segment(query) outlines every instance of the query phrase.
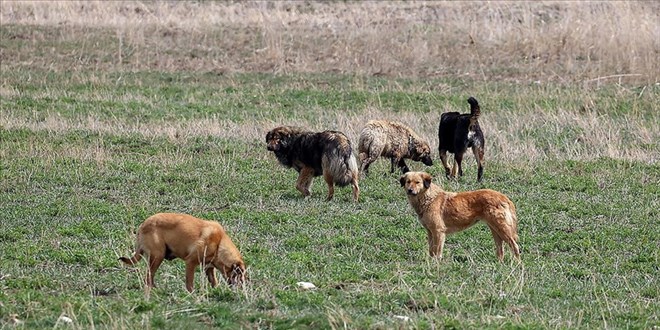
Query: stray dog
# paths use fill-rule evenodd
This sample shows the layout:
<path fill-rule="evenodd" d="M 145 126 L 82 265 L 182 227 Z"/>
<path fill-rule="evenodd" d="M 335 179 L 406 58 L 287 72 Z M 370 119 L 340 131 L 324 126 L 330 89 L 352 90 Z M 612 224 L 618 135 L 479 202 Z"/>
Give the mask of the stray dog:
<path fill-rule="evenodd" d="M 205 269 L 206 276 L 213 287 L 217 286 L 217 280 L 213 269 L 218 268 L 229 285 L 240 285 L 244 283 L 246 270 L 244 262 L 240 253 L 220 224 L 216 222 L 199 219 L 189 215 L 173 213 L 158 213 L 146 219 L 138 228 L 136 249 L 132 258 L 122 257 L 118 259 L 131 267 L 141 260 L 142 255 L 147 255 L 149 266 L 146 278 L 147 292 L 154 286 L 154 275 L 164 259 L 171 260 L 178 258 L 184 259 L 186 267 L 186 288 L 189 292 L 193 291 L 194 272 L 200 263 Z"/>
<path fill-rule="evenodd" d="M 296 185 L 297 189 L 306 197 L 311 195 L 310 188 L 314 177 L 323 175 L 325 181 L 328 186 L 327 202 L 333 198 L 335 184 L 341 187 L 352 184 L 353 199 L 356 203 L 359 197 L 358 174 L 357 162 L 355 158 L 350 140 L 341 132 L 329 130 L 317 133 L 290 126 L 281 126 L 269 131 L 266 136 L 267 150 L 273 151 L 279 162 L 286 167 L 294 168 L 299 174 Z"/>
<path fill-rule="evenodd" d="M 503 260 L 503 249 L 502 242 L 506 242 L 510 247 L 515 258 L 520 259 L 520 252 L 518 244 L 516 208 L 512 201 L 502 193 L 488 189 L 456 193 L 443 191 L 440 187 L 431 182 L 433 178 L 426 172 L 409 172 L 400 177 L 400 184 L 406 191 L 409 203 L 417 214 L 420 222 L 426 230 L 429 247 L 429 254 L 433 257 L 441 258 L 446 235 L 466 229 L 480 220 L 484 221 L 490 229 L 495 242 L 497 258 L 501 261 Z"/>
<path fill-rule="evenodd" d="M 420 161 L 429 167 L 433 165 L 430 148 L 428 143 L 417 135 L 412 129 L 402 123 L 382 120 L 373 120 L 368 122 L 362 130 L 359 137 L 359 156 L 361 163 L 361 172 L 367 175 L 369 166 L 381 156 L 390 158 L 391 164 L 391 169 L 390 173 L 394 173 L 395 163 L 404 174 L 410 170 L 403 159 L 411 159 L 415 161 Z"/>
<path fill-rule="evenodd" d="M 478 168 L 477 180 L 479 183 L 482 179 L 483 171 L 484 143 L 484 136 L 478 122 L 480 114 L 480 108 L 478 102 L 475 98 L 471 97 L 467 100 L 471 107 L 471 114 L 461 114 L 457 112 L 446 112 L 441 115 L 438 134 L 439 140 L 439 154 L 445 170 L 447 178 L 449 178 L 463 175 L 462 164 L 463 156 L 468 148 L 471 148 L 477 162 Z M 455 161 L 453 168 L 450 173 L 450 168 L 447 161 L 447 152 L 453 153 Z"/>

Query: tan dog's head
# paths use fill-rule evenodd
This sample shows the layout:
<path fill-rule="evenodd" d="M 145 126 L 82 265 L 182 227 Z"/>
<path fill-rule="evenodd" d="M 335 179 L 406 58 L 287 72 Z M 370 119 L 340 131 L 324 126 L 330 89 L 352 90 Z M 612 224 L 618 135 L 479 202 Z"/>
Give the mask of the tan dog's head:
<path fill-rule="evenodd" d="M 430 187 L 432 179 L 431 175 L 425 172 L 408 172 L 401 176 L 399 180 L 401 185 L 404 189 L 408 195 L 416 196 L 418 194 L 423 192 Z"/>

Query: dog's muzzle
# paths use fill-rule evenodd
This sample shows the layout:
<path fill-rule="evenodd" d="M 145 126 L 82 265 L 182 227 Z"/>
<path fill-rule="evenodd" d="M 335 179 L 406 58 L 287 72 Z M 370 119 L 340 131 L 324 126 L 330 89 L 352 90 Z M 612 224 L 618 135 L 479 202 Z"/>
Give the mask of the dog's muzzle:
<path fill-rule="evenodd" d="M 406 191 L 408 195 L 410 195 L 414 196 L 418 193 L 416 192 L 412 189 L 407 189 Z"/>

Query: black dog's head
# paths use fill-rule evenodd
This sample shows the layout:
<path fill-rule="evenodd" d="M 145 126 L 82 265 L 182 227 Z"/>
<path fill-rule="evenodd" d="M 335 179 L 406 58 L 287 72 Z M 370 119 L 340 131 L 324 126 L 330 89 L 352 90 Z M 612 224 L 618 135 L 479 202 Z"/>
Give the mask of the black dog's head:
<path fill-rule="evenodd" d="M 266 136 L 267 149 L 270 151 L 279 151 L 287 147 L 288 140 L 297 130 L 294 128 L 287 126 L 282 126 L 274 129 L 268 132 Z"/>

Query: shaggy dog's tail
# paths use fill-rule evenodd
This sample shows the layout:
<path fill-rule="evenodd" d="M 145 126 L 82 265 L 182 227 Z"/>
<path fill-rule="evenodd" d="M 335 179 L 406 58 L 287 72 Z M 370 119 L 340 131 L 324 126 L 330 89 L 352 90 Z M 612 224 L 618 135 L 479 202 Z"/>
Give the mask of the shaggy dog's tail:
<path fill-rule="evenodd" d="M 335 184 L 341 187 L 351 184 L 353 178 L 358 177 L 358 167 L 356 158 L 353 154 L 351 146 L 347 139 L 346 143 L 339 143 L 338 147 L 328 149 L 324 152 L 322 160 L 324 169 L 328 169 L 332 176 Z"/>
<path fill-rule="evenodd" d="M 470 115 L 471 113 L 471 121 L 473 122 L 477 121 L 480 115 L 480 107 L 477 100 L 473 97 L 469 97 L 467 101 L 470 105 L 471 110 Z"/>

